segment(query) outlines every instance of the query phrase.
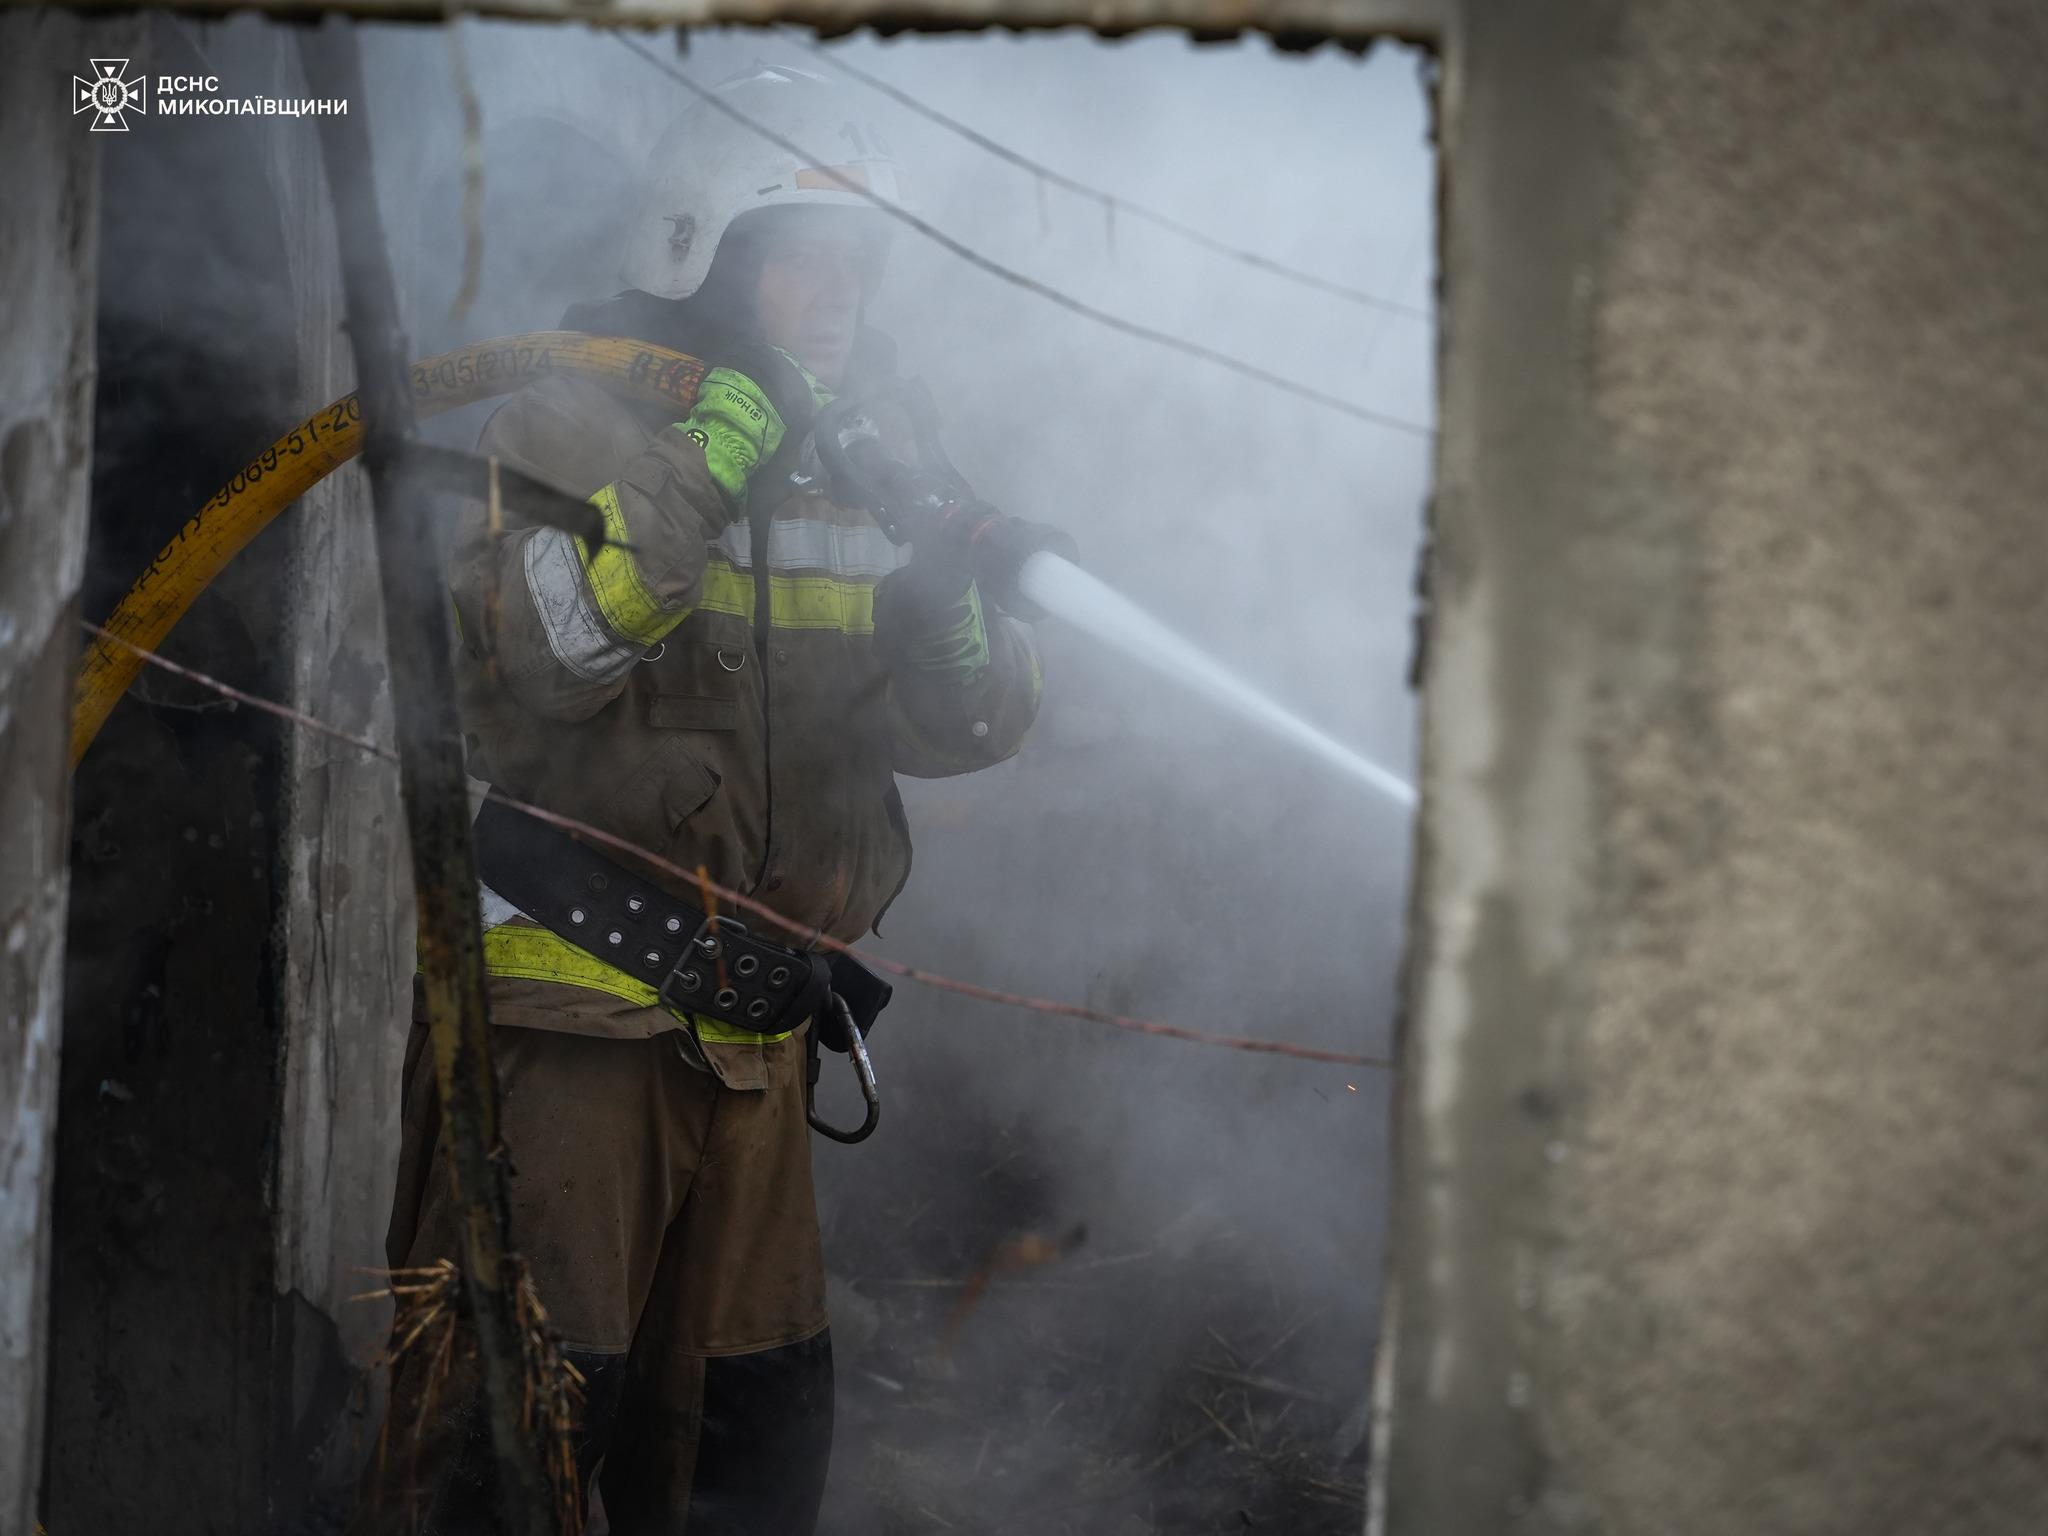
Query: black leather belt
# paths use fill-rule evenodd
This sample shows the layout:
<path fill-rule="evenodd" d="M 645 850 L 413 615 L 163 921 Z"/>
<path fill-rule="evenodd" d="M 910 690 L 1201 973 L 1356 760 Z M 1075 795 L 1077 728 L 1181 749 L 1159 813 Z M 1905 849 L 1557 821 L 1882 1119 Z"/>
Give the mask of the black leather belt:
<path fill-rule="evenodd" d="M 758 939 L 734 918 L 708 916 L 551 825 L 486 799 L 473 825 L 473 849 L 480 879 L 524 914 L 589 956 L 656 987 L 660 1003 L 683 1014 L 708 1016 L 735 1027 L 770 1036 L 793 1032 L 811 1019 L 805 1089 L 807 1119 L 813 1128 L 841 1143 L 865 1140 L 879 1123 L 880 1102 L 864 1038 L 893 994 L 892 986 L 848 954 L 804 952 Z M 833 1126 L 817 1113 L 818 1045 L 849 1055 L 865 1103 L 865 1122 L 852 1131 Z"/>
<path fill-rule="evenodd" d="M 475 857 L 480 879 L 527 916 L 585 953 L 656 988 L 663 1005 L 765 1035 L 793 1032 L 819 1011 L 834 988 L 833 967 L 826 957 L 761 940 L 732 918 L 712 918 L 600 854 L 567 833 L 487 799 L 472 828 Z"/>

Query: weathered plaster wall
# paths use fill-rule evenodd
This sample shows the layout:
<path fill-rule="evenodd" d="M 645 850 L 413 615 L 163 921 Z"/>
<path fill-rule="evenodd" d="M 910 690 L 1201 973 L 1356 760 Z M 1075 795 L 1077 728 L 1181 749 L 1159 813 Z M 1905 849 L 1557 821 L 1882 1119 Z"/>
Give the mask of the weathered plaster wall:
<path fill-rule="evenodd" d="M 44 1518 L 53 1531 L 225 1532 L 261 1529 L 269 1516 L 283 1399 L 274 1264 L 280 1083 L 279 806 L 284 727 L 152 668 L 115 708 L 71 780 L 74 811 L 54 1206 Z M 256 443 L 269 439 L 298 390 L 293 297 L 285 270 L 283 222 L 262 174 L 267 122 L 152 118 L 103 137 L 91 524 L 81 605 L 102 618 L 173 532 Z M 167 654 L 267 697 L 282 692 L 281 542 L 266 537 L 222 573 L 163 644 Z M 155 22 L 114 53 L 182 73 L 205 62 L 190 29 Z"/>
<path fill-rule="evenodd" d="M 374 1286 L 396 1149 L 394 1094 L 411 948 L 393 778 L 380 765 L 146 669 L 78 771 L 55 1229 L 46 1509 L 53 1530 L 249 1531 L 294 1529 L 308 1498 L 345 1477 L 376 1429 L 360 1373 L 378 1349 L 389 1308 L 346 1300 Z M 245 455 L 306 409 L 347 392 L 332 226 L 310 123 L 268 119 L 151 122 L 104 150 L 99 327 L 101 381 L 86 610 L 103 615 L 170 531 Z M 358 476 L 351 470 L 321 485 L 220 577 L 166 643 L 172 655 L 357 730 L 380 731 L 382 649 Z M 162 20 L 125 49 L 160 70 L 213 70 L 253 91 L 304 95 L 293 37 L 250 21 L 205 30 Z"/>
<path fill-rule="evenodd" d="M 50 1219 L 67 888 L 69 684 L 79 647 L 78 594 L 85 553 L 91 430 L 96 213 L 94 140 L 71 121 L 61 86 L 107 32 L 62 15 L 12 15 L 0 21 L 0 284 L 0 678 L 0 1532 L 32 1529 L 43 1433 Z"/>
<path fill-rule="evenodd" d="M 2034 1533 L 2048 1527 L 2048 941 L 2048 518 L 2048 261 L 2048 12 L 2037 5 L 1638 3 L 1468 7 L 1447 83 L 1445 405 L 1427 677 L 1426 813 L 1406 1092 L 1386 1528 L 1395 1532 Z"/>

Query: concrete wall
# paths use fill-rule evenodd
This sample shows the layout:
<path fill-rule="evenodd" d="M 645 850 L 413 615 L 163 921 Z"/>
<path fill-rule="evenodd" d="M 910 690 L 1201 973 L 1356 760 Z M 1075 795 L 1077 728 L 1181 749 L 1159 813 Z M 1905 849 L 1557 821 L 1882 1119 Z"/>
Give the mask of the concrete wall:
<path fill-rule="evenodd" d="M 146 669 L 79 769 L 56 1178 L 45 1507 L 51 1529 L 231 1532 L 292 1529 L 308 1499 L 346 1475 L 376 1429 L 361 1373 L 379 1347 L 389 1308 L 346 1298 L 374 1288 L 396 1152 L 395 1089 L 413 941 L 394 774 L 380 764 Z M 85 607 L 103 615 L 166 536 L 234 463 L 308 409 L 346 393 L 350 354 L 340 326 L 334 233 L 311 123 L 283 118 L 152 121 L 104 149 L 99 404 Z M 350 728 L 388 736 L 388 701 L 361 483 L 353 471 L 329 479 L 231 565 L 165 643 L 171 655 Z M 293 37 L 245 18 L 213 29 L 160 20 L 124 49 L 158 71 L 213 70 L 249 91 L 304 95 Z"/>
<path fill-rule="evenodd" d="M 283 1378 L 293 1319 L 274 1289 L 282 1068 L 280 804 L 286 728 L 155 669 L 144 669 L 72 776 L 74 823 L 55 1181 L 44 1520 L 55 1531 L 241 1532 L 264 1529 L 288 1420 Z M 264 172 L 277 119 L 199 120 L 153 115 L 101 143 L 96 406 L 84 611 L 101 617 L 249 445 L 270 439 L 300 392 L 297 297 L 287 267 L 285 221 Z M 284 692 L 283 541 L 262 538 L 203 594 L 163 646 L 170 656 L 272 698 Z M 207 70 L 211 43 L 187 25 L 153 22 L 117 53 L 160 71 Z"/>
<path fill-rule="evenodd" d="M 30 1530 L 42 1447 L 50 1215 L 68 868 L 70 682 L 79 648 L 78 593 L 84 559 L 91 434 L 96 213 L 94 139 L 70 118 L 66 81 L 113 31 L 63 16 L 17 14 L 0 18 L 0 279 L 0 566 L 0 1532 Z"/>
<path fill-rule="evenodd" d="M 2034 1533 L 2048 1527 L 2048 941 L 2048 520 L 2048 92 L 2048 13 L 2037 4 L 1470 4 L 1446 80 L 1448 226 L 1443 437 L 1426 673 L 1426 787 L 1403 1135 L 1385 1528 L 1400 1533 Z"/>

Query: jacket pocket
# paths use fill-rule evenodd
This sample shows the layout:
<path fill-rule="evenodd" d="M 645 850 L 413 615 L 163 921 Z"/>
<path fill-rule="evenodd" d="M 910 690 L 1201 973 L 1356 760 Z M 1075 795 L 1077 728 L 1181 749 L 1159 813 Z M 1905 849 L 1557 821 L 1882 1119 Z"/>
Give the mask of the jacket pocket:
<path fill-rule="evenodd" d="M 726 615 L 695 613 L 671 636 L 661 659 L 639 670 L 635 683 L 644 696 L 645 721 L 652 730 L 739 731 L 752 700 L 754 662 L 744 625 Z"/>
<path fill-rule="evenodd" d="M 733 690 L 724 690 L 700 675 L 677 679 L 683 687 L 648 693 L 644 717 L 656 743 L 654 758 L 664 775 L 660 795 L 671 832 L 679 828 L 683 820 L 702 808 L 720 789 L 723 779 L 714 762 L 730 767 L 742 721 L 742 701 Z M 695 740 L 683 733 L 708 733 Z"/>
<path fill-rule="evenodd" d="M 657 755 L 663 769 L 659 793 L 661 806 L 671 833 L 681 828 L 684 821 L 707 805 L 723 785 L 719 774 L 692 754 L 675 747 Z"/>

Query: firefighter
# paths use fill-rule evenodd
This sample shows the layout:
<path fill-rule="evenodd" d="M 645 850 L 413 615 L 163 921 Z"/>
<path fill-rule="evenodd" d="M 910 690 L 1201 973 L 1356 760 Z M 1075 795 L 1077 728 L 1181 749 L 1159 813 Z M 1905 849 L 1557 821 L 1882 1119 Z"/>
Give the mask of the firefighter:
<path fill-rule="evenodd" d="M 980 591 L 959 548 L 935 537 L 899 547 L 864 508 L 835 504 L 808 430 L 823 406 L 890 380 L 893 349 L 861 322 L 886 258 L 889 222 L 851 186 L 897 201 L 897 162 L 829 85 L 800 71 L 763 66 L 721 88 L 723 99 L 809 152 L 845 157 L 821 170 L 703 107 L 662 140 L 617 298 L 571 309 L 565 328 L 648 340 L 714 364 L 686 418 L 553 375 L 510 397 L 485 426 L 480 451 L 594 501 L 614 539 L 595 548 L 563 532 L 465 511 L 450 557 L 472 774 L 757 897 L 798 926 L 850 941 L 869 932 L 909 876 L 911 837 L 893 775 L 951 776 L 1014 754 L 1037 709 L 1041 677 L 1029 630 Z M 479 818 L 486 952 L 505 1145 L 513 1166 L 510 1235 L 588 1388 L 579 1460 L 617 1532 L 802 1534 L 814 1528 L 831 1440 L 833 1382 L 804 1096 L 805 1023 L 768 1008 L 710 1007 L 714 967 L 679 973 L 661 948 L 611 954 L 571 922 L 611 922 L 563 883 L 572 867 L 532 821 L 498 832 L 491 862 Z M 393 1400 L 393 1447 L 422 1421 L 418 1458 L 392 1450 L 359 1519 L 378 1529 L 403 1509 L 429 1533 L 492 1530 L 489 1433 L 466 1365 L 421 1416 L 422 1370 L 401 1370 Z M 461 1254 L 424 1026 L 415 1021 L 405 1061 L 401 1164 L 387 1246 L 394 1267 Z M 801 939 L 755 926 L 796 958 L 756 957 L 759 975 L 805 974 Z M 658 900 L 700 900 L 689 884 L 656 881 Z M 733 949 L 716 979 L 733 981 L 749 958 Z"/>

